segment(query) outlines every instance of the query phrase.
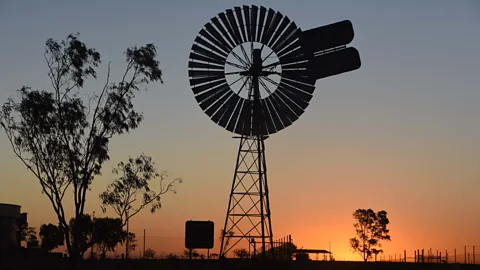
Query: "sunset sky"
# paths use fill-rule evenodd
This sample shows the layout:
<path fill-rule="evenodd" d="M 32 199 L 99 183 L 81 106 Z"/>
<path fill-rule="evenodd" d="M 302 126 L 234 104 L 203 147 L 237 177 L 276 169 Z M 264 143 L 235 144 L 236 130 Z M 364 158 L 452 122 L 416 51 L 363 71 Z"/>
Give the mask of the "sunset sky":
<path fill-rule="evenodd" d="M 385 254 L 401 254 L 406 249 L 411 257 L 414 250 L 422 248 L 462 253 L 464 245 L 480 247 L 480 121 L 480 3 L 474 0 L 456 1 L 437 0 L 423 1 L 317 1 L 269 1 L 254 2 L 280 11 L 304 30 L 347 19 L 352 21 L 356 33 L 352 45 L 360 51 L 363 66 L 357 71 L 317 81 L 314 97 L 306 111 L 296 123 L 266 140 L 273 228 L 276 239 L 291 234 L 297 246 L 305 248 L 331 249 L 337 259 L 359 259 L 349 248 L 349 238 L 354 236 L 352 213 L 358 208 L 386 210 L 389 216 L 392 241 L 384 245 Z M 205 23 L 218 13 L 235 6 L 253 3 L 243 1 L 59 1 L 0 1 L 0 100 L 1 104 L 24 84 L 39 89 L 50 89 L 43 53 L 46 38 L 64 39 L 70 33 L 79 32 L 81 40 L 101 53 L 103 62 L 98 71 L 100 78 L 85 85 L 89 91 L 96 89 L 103 83 L 108 60 L 112 62 L 113 77 L 118 79 L 124 68 L 123 51 L 129 46 L 155 42 L 165 83 L 148 85 L 148 91 L 139 93 L 134 104 L 146 115 L 141 127 L 130 134 L 114 138 L 110 146 L 111 160 L 104 165 L 103 175 L 96 178 L 88 197 L 87 212 L 102 216 L 98 196 L 113 179 L 110 171 L 119 161 L 143 153 L 152 156 L 160 170 L 167 170 L 185 182 L 177 187 L 178 194 L 164 196 L 164 208 L 152 215 L 147 210 L 133 219 L 129 225 L 138 237 L 147 229 L 147 246 L 161 252 L 182 251 L 184 226 L 186 220 L 213 220 L 216 232 L 223 226 L 239 142 L 231 134 L 211 121 L 197 105 L 188 81 L 187 62 L 192 42 Z M 0 135 L 0 202 L 19 204 L 28 215 L 30 225 L 38 227 L 44 223 L 58 223 L 48 198 L 42 195 L 39 183 L 14 155 L 3 131 Z M 73 210 L 73 199 L 65 202 L 69 210 Z M 112 211 L 104 215 L 115 216 Z"/>

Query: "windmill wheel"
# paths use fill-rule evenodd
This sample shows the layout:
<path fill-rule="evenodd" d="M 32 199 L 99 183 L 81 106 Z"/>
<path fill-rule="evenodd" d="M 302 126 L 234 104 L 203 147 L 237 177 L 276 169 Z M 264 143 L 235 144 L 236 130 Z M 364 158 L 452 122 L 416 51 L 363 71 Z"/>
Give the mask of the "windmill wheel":
<path fill-rule="evenodd" d="M 308 77 L 307 68 L 308 61 L 299 40 L 300 29 L 287 17 L 273 10 L 255 6 L 245 6 L 229 9 L 213 18 L 204 27 L 196 38 L 189 57 L 189 73 L 190 83 L 196 99 L 202 109 L 214 122 L 230 131 L 240 135 L 266 135 L 275 133 L 289 126 L 304 112 L 312 97 L 315 80 Z"/>

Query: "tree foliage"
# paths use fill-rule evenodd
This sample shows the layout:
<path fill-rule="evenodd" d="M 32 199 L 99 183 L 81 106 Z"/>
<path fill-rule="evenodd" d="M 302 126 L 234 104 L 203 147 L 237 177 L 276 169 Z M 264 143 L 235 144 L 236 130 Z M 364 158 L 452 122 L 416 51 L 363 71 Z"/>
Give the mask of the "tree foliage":
<path fill-rule="evenodd" d="M 32 227 L 29 226 L 28 223 L 22 223 L 18 228 L 18 234 L 20 239 L 19 239 L 21 243 L 25 243 L 30 239 L 30 235 L 36 235 L 36 228 Z"/>
<path fill-rule="evenodd" d="M 52 250 L 60 246 L 63 246 L 64 242 L 64 234 L 59 227 L 52 224 L 45 224 L 41 225 L 39 233 L 41 241 L 41 247 L 46 250 L 50 252 Z"/>
<path fill-rule="evenodd" d="M 74 240 L 79 249 L 81 258 L 89 248 L 95 247 L 100 253 L 101 258 L 105 258 L 108 251 L 115 251 L 116 246 L 124 241 L 127 236 L 127 232 L 123 230 L 120 219 L 116 218 L 98 218 L 92 219 L 87 213 L 80 218 L 72 219 L 70 221 L 70 226 L 72 233 L 72 243 Z M 130 240 L 132 241 L 134 244 L 134 240 Z"/>
<path fill-rule="evenodd" d="M 99 252 L 102 259 L 106 259 L 106 252 L 114 252 L 117 245 L 121 243 L 126 237 L 126 233 L 123 229 L 119 218 L 110 218 L 107 217 L 103 218 L 94 218 L 94 230 L 93 237 L 97 251 Z"/>
<path fill-rule="evenodd" d="M 249 251 L 244 248 L 240 248 L 233 250 L 234 255 L 240 259 L 244 259 L 249 257 Z"/>
<path fill-rule="evenodd" d="M 32 235 L 29 235 L 26 244 L 27 242 L 27 248 L 39 248 L 40 246 L 40 242 L 39 244 L 38 237 L 34 234 L 30 234 Z"/>
<path fill-rule="evenodd" d="M 142 154 L 135 158 L 129 158 L 127 162 L 121 162 L 113 169 L 113 173 L 118 176 L 107 188 L 108 189 L 99 195 L 102 203 L 102 208 L 105 213 L 107 207 L 111 207 L 120 218 L 124 227 L 129 219 L 137 214 L 146 207 L 149 206 L 151 213 L 155 213 L 155 211 L 162 207 L 161 196 L 169 192 L 176 192 L 174 188 L 175 184 L 183 182 L 181 178 L 176 178 L 172 181 L 166 182 L 168 175 L 166 172 L 158 173 L 153 162 L 151 157 Z M 149 183 L 156 178 L 160 179 L 158 191 L 153 190 Z"/>
<path fill-rule="evenodd" d="M 221 229 L 219 238 L 220 240 L 223 244 L 223 251 L 222 249 L 223 254 L 219 254 L 220 257 L 225 256 L 225 255 L 229 250 L 230 242 L 235 233 L 234 231 L 226 231 L 223 229 Z"/>
<path fill-rule="evenodd" d="M 167 181 L 168 175 L 166 172 L 158 173 L 153 162 L 151 157 L 143 154 L 135 158 L 129 157 L 128 162 L 121 162 L 113 169 L 113 173 L 118 176 L 107 188 L 107 190 L 100 194 L 100 199 L 102 203 L 102 210 L 106 213 L 107 207 L 111 207 L 119 217 L 123 226 L 127 225 L 127 233 L 128 231 L 128 223 L 130 219 L 144 209 L 149 206 L 151 214 L 162 207 L 161 197 L 169 192 L 177 192 L 174 188 L 176 183 L 182 183 L 182 178 L 176 178 L 171 181 Z M 149 182 L 158 177 L 160 181 L 158 190 L 153 190 Z M 125 254 L 128 259 L 130 247 L 130 241 L 128 237 L 126 240 L 126 250 Z"/>
<path fill-rule="evenodd" d="M 389 224 L 389 220 L 387 216 L 387 212 L 383 210 L 376 213 L 371 209 L 358 209 L 352 214 L 355 220 L 354 227 L 356 231 L 356 237 L 350 239 L 350 247 L 361 256 L 364 261 L 371 259 L 374 254 L 383 253 L 381 241 L 389 241 L 391 240 L 387 226 Z"/>
<path fill-rule="evenodd" d="M 0 125 L 5 132 L 15 155 L 38 180 L 44 193 L 49 199 L 58 218 L 59 225 L 64 233 L 68 251 L 74 263 L 80 253 L 81 248 L 77 246 L 82 240 L 72 240 L 70 228 L 64 206 L 64 197 L 68 190 L 73 196 L 75 206 L 73 217 L 82 220 L 88 191 L 95 177 L 100 174 L 102 166 L 109 157 L 109 143 L 111 138 L 137 128 L 143 119 L 143 115 L 135 110 L 133 103 L 135 93 L 148 83 L 162 81 L 162 74 L 156 56 L 156 48 L 152 43 L 141 47 L 130 47 L 125 51 L 126 67 L 120 82 L 110 82 L 110 67 L 107 72 L 106 81 L 102 89 L 85 101 L 79 95 L 88 79 L 97 77 L 96 69 L 101 62 L 101 54 L 78 39 L 78 35 L 71 34 L 63 42 L 48 38 L 44 55 L 52 88 L 52 91 L 36 90 L 24 85 L 18 92 L 18 99 L 10 98 L 4 103 L 0 112 Z"/>
<path fill-rule="evenodd" d="M 154 252 L 156 251 L 150 248 L 149 248 L 145 250 L 144 257 L 146 259 L 155 259 L 156 252 Z"/>

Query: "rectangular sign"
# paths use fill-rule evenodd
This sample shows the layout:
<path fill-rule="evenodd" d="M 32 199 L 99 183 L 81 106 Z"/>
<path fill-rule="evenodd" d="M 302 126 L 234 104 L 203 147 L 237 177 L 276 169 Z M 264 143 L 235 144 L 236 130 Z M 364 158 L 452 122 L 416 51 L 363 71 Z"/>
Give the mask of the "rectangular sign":
<path fill-rule="evenodd" d="M 210 249 L 214 247 L 214 223 L 211 221 L 187 221 L 185 228 L 185 248 L 190 249 Z"/>

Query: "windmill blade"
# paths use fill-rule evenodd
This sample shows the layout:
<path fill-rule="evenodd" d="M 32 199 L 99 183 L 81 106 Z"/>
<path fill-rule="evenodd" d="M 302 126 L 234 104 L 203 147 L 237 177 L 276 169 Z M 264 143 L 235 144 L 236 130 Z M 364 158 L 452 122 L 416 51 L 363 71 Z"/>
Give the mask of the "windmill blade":
<path fill-rule="evenodd" d="M 244 22 L 242 14 L 241 9 L 240 7 L 234 7 L 235 14 L 236 16 L 237 21 L 238 19 L 238 24 L 242 38 L 243 42 L 248 42 L 248 38 L 246 32 L 245 26 L 245 22 Z"/>
<path fill-rule="evenodd" d="M 212 117 L 211 116 L 212 121 L 216 122 L 219 126 L 225 127 L 229 120 L 231 116 L 231 112 L 230 114 L 226 113 L 231 110 L 232 113 L 233 111 L 235 106 L 239 99 L 237 95 L 232 92 L 232 93 L 228 98 L 220 107 Z M 222 125 L 220 122 L 223 118 L 227 118 L 223 121 L 226 121 L 226 123 Z"/>
<path fill-rule="evenodd" d="M 272 114 L 275 113 L 270 111 L 265 99 L 262 99 L 261 102 L 262 107 L 264 111 L 264 117 L 267 130 L 267 133 L 270 134 L 276 133 L 277 131 L 275 127 L 273 118 Z"/>
<path fill-rule="evenodd" d="M 198 101 L 201 108 L 205 111 L 222 97 L 230 90 L 228 86 L 229 85 L 223 85 L 218 87 L 219 88 L 214 90 L 208 91 L 212 94 L 203 98 L 205 99 Z M 207 115 L 212 116 L 210 115 L 206 111 Z M 201 97 L 197 98 L 200 99 L 200 98 Z"/>
<path fill-rule="evenodd" d="M 208 42 L 203 38 L 201 36 L 197 36 L 195 40 L 198 44 L 207 49 L 212 51 L 217 54 L 223 58 L 225 58 L 229 55 L 228 54 L 221 50 L 216 46 L 215 46 Z"/>
<path fill-rule="evenodd" d="M 235 132 L 235 130 L 237 123 L 238 122 L 241 110 L 245 101 L 245 99 L 244 98 L 240 98 L 239 102 L 236 107 L 228 124 L 226 127 L 226 129 L 232 132 Z"/>
<path fill-rule="evenodd" d="M 243 7 L 245 21 L 246 35 L 248 41 L 253 41 L 251 27 L 251 22 L 250 7 L 245 5 Z"/>
<path fill-rule="evenodd" d="M 216 87 L 223 86 L 227 84 L 227 82 L 224 77 L 223 79 L 219 80 L 211 81 L 205 84 L 199 85 L 191 88 L 193 89 L 194 94 L 199 94 L 209 89 L 213 89 Z"/>
<path fill-rule="evenodd" d="M 201 61 L 209 63 L 213 63 L 219 65 L 223 65 L 225 64 L 221 61 L 198 54 L 194 52 L 191 52 L 189 56 L 190 59 L 192 60 Z"/>
<path fill-rule="evenodd" d="M 234 12 L 230 9 L 229 8 L 226 12 L 226 15 L 229 22 L 238 40 L 238 44 L 240 44 L 244 41 L 240 32 L 240 30 L 235 18 Z"/>
<path fill-rule="evenodd" d="M 261 6 L 260 9 L 260 15 L 258 25 L 259 26 L 257 30 L 257 36 L 255 41 L 259 42 L 261 41 L 261 37 L 264 29 L 263 24 L 264 26 L 267 9 L 265 7 Z"/>
<path fill-rule="evenodd" d="M 257 23 L 258 7 L 254 5 L 253 5 L 250 12 L 251 16 L 250 29 L 251 34 L 250 41 L 256 41 L 257 31 Z"/>
<path fill-rule="evenodd" d="M 224 50 L 228 53 L 233 49 L 232 45 L 229 44 L 225 39 L 219 32 L 216 28 L 215 29 L 211 23 L 207 23 L 205 26 L 206 31 L 212 36 L 214 37 L 219 44 L 221 44 L 220 48 Z"/>
<path fill-rule="evenodd" d="M 220 107 L 234 94 L 231 90 L 227 88 L 226 94 L 221 97 L 215 101 L 214 102 L 206 111 L 205 109 L 205 113 L 211 117 L 215 114 Z"/>
<path fill-rule="evenodd" d="M 203 77 L 199 77 L 191 78 L 190 81 L 190 85 L 192 86 L 192 90 L 195 86 L 208 82 L 212 82 L 213 81 L 225 79 L 225 76 L 221 75 L 216 75 L 218 76 Z"/>
<path fill-rule="evenodd" d="M 236 46 L 236 42 L 233 41 L 228 32 L 228 28 L 227 31 L 224 27 L 216 17 L 212 19 L 212 21 L 216 28 L 220 31 L 223 36 L 223 37 L 228 43 L 231 48 L 237 47 Z"/>
<path fill-rule="evenodd" d="M 224 70 L 224 66 L 214 65 L 216 64 L 205 63 L 190 61 L 188 65 L 189 68 L 196 68 L 205 69 L 220 70 Z"/>
<path fill-rule="evenodd" d="M 235 110 L 239 103 L 241 103 L 242 98 L 241 98 L 237 95 L 233 95 L 231 99 L 227 102 L 229 102 L 227 106 L 228 106 L 223 115 L 220 119 L 217 124 L 225 128 L 226 128 L 230 120 L 233 116 L 233 114 Z M 212 120 L 214 120 L 213 117 Z"/>
<path fill-rule="evenodd" d="M 192 46 L 192 50 L 198 54 L 202 55 L 206 57 L 211 58 L 218 61 L 223 62 L 225 62 L 226 58 L 225 56 L 222 56 L 211 51 L 209 51 L 195 44 Z"/>
<path fill-rule="evenodd" d="M 281 35 L 290 23 L 290 19 L 287 17 L 283 17 L 283 19 L 280 24 L 277 31 L 273 34 L 273 36 L 267 44 L 269 47 L 273 47 L 273 43 L 274 45 L 275 43 L 280 35 Z"/>

